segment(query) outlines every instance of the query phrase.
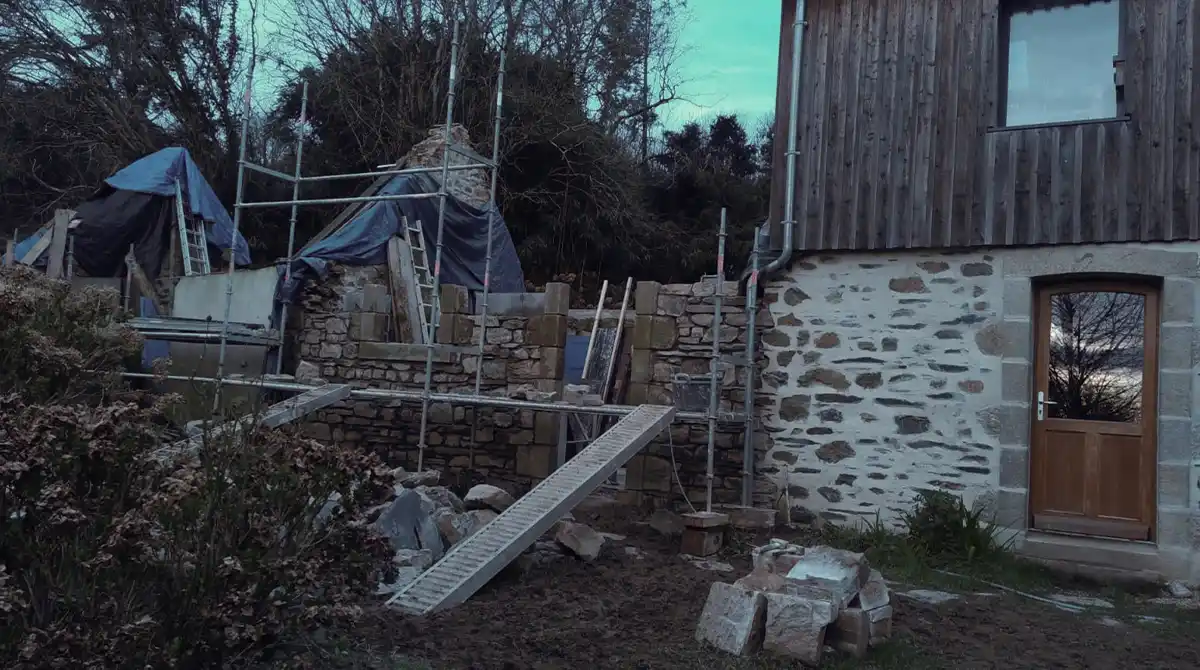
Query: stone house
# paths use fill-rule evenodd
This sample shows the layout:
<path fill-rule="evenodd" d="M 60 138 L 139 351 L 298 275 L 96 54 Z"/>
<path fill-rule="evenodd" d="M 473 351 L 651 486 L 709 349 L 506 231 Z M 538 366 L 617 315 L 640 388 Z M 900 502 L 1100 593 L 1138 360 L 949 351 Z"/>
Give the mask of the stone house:
<path fill-rule="evenodd" d="M 1021 551 L 1040 558 L 1195 581 L 1200 578 L 1200 424 L 1197 331 L 1200 266 L 1200 106 L 1196 43 L 1200 5 L 1156 0 L 783 0 L 771 230 L 774 261 L 762 271 L 764 429 L 758 473 L 769 489 L 786 490 L 797 512 L 842 522 L 880 517 L 893 522 L 923 488 L 951 491 L 992 508 Z"/>

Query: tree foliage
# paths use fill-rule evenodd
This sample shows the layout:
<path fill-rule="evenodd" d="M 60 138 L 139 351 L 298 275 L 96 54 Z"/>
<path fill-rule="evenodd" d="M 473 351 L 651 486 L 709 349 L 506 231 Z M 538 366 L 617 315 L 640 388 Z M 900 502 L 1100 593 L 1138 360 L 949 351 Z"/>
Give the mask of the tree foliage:
<path fill-rule="evenodd" d="M 232 208 L 248 64 L 254 59 L 259 76 L 290 61 L 308 64 L 299 71 L 282 70 L 288 79 L 268 106 L 257 106 L 248 128 L 248 159 L 291 173 L 303 82 L 308 82 L 310 122 L 304 153 L 305 174 L 357 173 L 397 159 L 445 118 L 453 19 L 461 23 L 454 121 L 465 125 L 479 153 L 491 153 L 497 67 L 506 48 L 507 60 L 497 200 L 512 233 L 527 276 L 537 283 L 565 273 L 686 281 L 714 271 L 719 210 L 729 208 L 731 259 L 743 258 L 767 208 L 766 132 L 752 133 L 733 115 L 664 131 L 658 118 L 665 106 L 679 99 L 676 28 L 686 11 L 683 0 L 470 0 L 291 0 L 271 44 L 252 41 L 244 17 L 260 10 L 233 0 L 186 0 L 160 5 L 132 0 L 0 0 L 0 222 L 0 232 L 37 227 L 56 209 L 80 201 L 118 168 L 167 145 L 186 145 L 225 204 Z M 285 254 L 289 211 L 248 209 L 242 225 L 257 261 L 267 262 Z M 289 200 L 291 185 L 253 173 L 247 178 L 246 199 Z M 336 207 L 307 207 L 300 210 L 297 239 L 304 241 L 337 215 Z M 304 198 L 356 195 L 366 181 L 305 183 Z"/>

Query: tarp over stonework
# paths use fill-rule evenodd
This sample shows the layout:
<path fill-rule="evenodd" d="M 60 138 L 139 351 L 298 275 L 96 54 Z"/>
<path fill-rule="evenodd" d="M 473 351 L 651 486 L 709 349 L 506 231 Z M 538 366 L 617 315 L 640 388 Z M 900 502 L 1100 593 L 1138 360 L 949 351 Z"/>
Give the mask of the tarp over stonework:
<path fill-rule="evenodd" d="M 401 219 L 421 222 L 424 240 L 432 265 L 437 237 L 439 198 L 424 198 L 374 202 L 365 207 L 338 230 L 301 251 L 292 264 L 292 280 L 284 282 L 282 269 L 277 299 L 294 301 L 309 280 L 327 277 L 331 262 L 355 266 L 387 264 L 387 245 L 393 236 L 402 235 Z M 502 293 L 523 292 L 525 288 L 523 273 L 512 238 L 500 212 L 493 202 L 485 209 L 476 208 L 452 196 L 447 196 L 444 220 L 440 283 L 464 286 L 471 290 L 482 290 L 488 238 L 492 239 L 492 258 L 489 290 Z M 396 175 L 379 190 L 378 195 L 394 195 L 438 192 L 438 180 L 424 174 Z"/>
<path fill-rule="evenodd" d="M 124 256 L 132 244 L 137 262 L 152 279 L 156 276 L 170 247 L 170 236 L 178 234 L 175 200 L 177 179 L 188 211 L 204 220 L 208 245 L 219 252 L 229 249 L 233 240 L 233 222 L 186 149 L 172 146 L 142 158 L 111 176 L 87 201 L 76 207 L 76 218 L 81 220 L 74 233 L 74 258 L 78 267 L 90 277 L 112 277 L 123 271 Z M 249 249 L 245 239 L 239 233 L 235 247 L 236 263 L 242 265 L 250 263 Z M 40 231 L 16 245 L 16 257 L 24 255 L 48 231 Z"/>

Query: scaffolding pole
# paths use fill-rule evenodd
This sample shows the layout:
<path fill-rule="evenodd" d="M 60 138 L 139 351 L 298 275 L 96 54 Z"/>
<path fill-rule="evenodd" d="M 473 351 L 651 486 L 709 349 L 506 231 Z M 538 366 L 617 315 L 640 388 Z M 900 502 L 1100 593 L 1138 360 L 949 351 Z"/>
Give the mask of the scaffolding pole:
<path fill-rule="evenodd" d="M 498 179 L 499 148 L 507 52 L 507 36 L 500 54 L 494 110 L 490 189 L 489 194 L 488 227 L 485 256 L 485 263 L 480 310 L 478 356 L 474 384 L 474 395 L 481 395 L 482 374 L 487 328 L 488 308 L 490 292 L 490 272 L 493 259 L 493 235 L 494 215 L 498 205 L 496 199 Z M 473 476 L 475 468 L 475 450 L 477 443 L 478 421 L 478 412 L 473 410 L 471 435 L 469 450 L 468 472 Z"/>
<path fill-rule="evenodd" d="M 431 391 L 433 360 L 433 346 L 436 342 L 437 332 L 440 322 L 440 266 L 443 249 L 446 202 L 448 188 L 451 134 L 457 79 L 457 63 L 460 33 L 460 22 L 456 16 L 453 30 L 450 57 L 450 67 L 444 128 L 443 155 L 441 182 L 437 195 L 439 202 L 439 208 L 432 282 L 432 294 L 433 308 L 431 312 L 432 321 L 426 340 L 426 348 L 425 375 L 422 396 L 422 407 L 418 451 L 418 472 L 423 471 L 424 457 L 427 444 L 426 433 L 428 422 L 429 398 Z"/>
<path fill-rule="evenodd" d="M 247 88 L 244 96 L 237 176 L 236 203 L 233 220 L 233 229 L 231 237 L 226 289 L 226 297 L 219 349 L 217 376 L 218 380 L 223 377 L 227 346 L 228 328 L 231 317 L 237 245 L 242 214 L 242 205 L 244 193 L 244 179 L 246 167 L 246 155 L 248 128 L 251 106 L 251 99 L 255 64 L 252 58 L 247 78 Z M 217 409 L 221 393 L 221 385 L 218 381 L 215 391 L 213 407 L 214 414 Z"/>
<path fill-rule="evenodd" d="M 751 269 L 746 289 L 747 335 L 745 370 L 745 391 L 743 415 L 744 422 L 742 488 L 742 505 L 748 507 L 752 504 L 753 489 L 754 421 L 754 374 L 756 367 L 755 355 L 757 304 L 757 287 L 759 271 L 760 231 L 756 226 L 751 257 Z"/>
<path fill-rule="evenodd" d="M 292 278 L 292 268 L 299 203 L 299 191 L 301 179 L 301 171 L 304 143 L 307 133 L 307 123 L 308 81 L 303 83 L 298 133 L 296 144 L 296 153 L 292 194 L 293 204 L 291 206 L 284 286 L 289 286 Z M 289 308 L 291 301 L 290 294 L 285 294 L 282 306 L 279 327 L 279 341 L 276 357 L 275 371 L 278 375 L 282 369 L 283 355 Z"/>
<path fill-rule="evenodd" d="M 546 402 L 522 400 L 496 396 L 444 393 L 431 393 L 427 396 L 430 401 L 474 407 L 491 407 L 576 414 L 622 417 L 634 411 L 638 407 L 627 405 L 577 405 L 564 402 Z M 191 382 L 253 388 L 301 393 L 322 387 L 317 386 L 265 378 L 227 378 L 220 380 L 216 378 L 178 375 L 158 375 L 151 373 L 120 373 L 124 378 Z M 400 402 L 421 402 L 427 397 L 422 392 L 384 389 L 361 388 L 351 390 L 350 397 L 365 400 L 378 400 Z M 675 419 L 679 421 L 697 421 L 705 419 L 706 414 L 702 412 L 676 412 Z"/>
<path fill-rule="evenodd" d="M 717 269 L 714 291 L 714 307 L 712 328 L 712 340 L 710 366 L 707 451 L 706 474 L 706 490 L 705 511 L 712 513 L 714 470 L 715 436 L 719 403 L 719 385 L 718 378 L 720 367 L 720 340 L 722 320 L 722 302 L 724 287 L 724 259 L 725 251 L 727 210 L 722 208 L 720 216 L 720 223 L 718 239 Z"/>

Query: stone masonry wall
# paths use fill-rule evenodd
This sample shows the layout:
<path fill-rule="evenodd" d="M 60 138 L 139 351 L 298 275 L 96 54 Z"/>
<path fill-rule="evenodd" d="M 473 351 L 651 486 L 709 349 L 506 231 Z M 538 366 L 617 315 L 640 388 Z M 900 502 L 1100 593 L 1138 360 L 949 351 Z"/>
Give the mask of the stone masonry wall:
<path fill-rule="evenodd" d="M 510 301 L 523 307 L 510 314 L 503 309 L 490 311 L 483 360 L 476 353 L 481 316 L 470 313 L 466 289 L 443 285 L 441 300 L 443 311 L 434 358 L 431 390 L 437 393 L 473 393 L 476 368 L 482 364 L 482 393 L 522 399 L 545 399 L 558 390 L 563 360 L 569 287 L 553 283 L 537 301 L 540 312 L 531 314 L 526 301 Z M 375 283 L 334 279 L 310 291 L 305 301 L 298 347 L 301 360 L 316 367 L 324 380 L 364 388 L 422 391 L 424 381 L 426 347 L 383 341 L 373 323 L 388 301 L 386 290 L 380 295 Z M 552 471 L 557 440 L 557 415 L 526 410 L 480 408 L 471 480 L 502 485 L 515 493 L 525 489 Z M 306 428 L 314 437 L 375 449 L 391 466 L 417 467 L 421 406 L 413 401 L 379 400 L 352 400 L 318 413 Z M 425 467 L 460 475 L 471 469 L 471 431 L 475 408 L 433 402 L 430 409 Z"/>
<path fill-rule="evenodd" d="M 636 288 L 630 387 L 627 403 L 674 404 L 677 373 L 707 375 L 710 369 L 715 282 L 707 282 L 663 285 L 655 282 L 639 282 Z M 706 420 L 686 421 L 676 419 L 669 439 L 657 439 L 627 465 L 626 498 L 677 507 L 685 504 L 680 484 L 692 504 L 700 508 L 705 498 L 708 430 Z M 714 504 L 738 504 L 741 498 L 744 424 L 739 421 L 721 421 L 715 436 L 714 477 Z M 725 282 L 720 335 L 721 356 L 745 357 L 746 335 L 745 301 L 735 282 Z M 745 367 L 724 362 L 720 365 L 719 410 L 722 415 L 742 414 L 745 389 Z M 706 413 L 709 394 L 705 383 L 701 394 L 704 406 L 695 409 Z M 679 483 L 673 476 L 672 456 L 678 469 Z"/>
<path fill-rule="evenodd" d="M 764 415 L 766 451 L 758 469 L 778 487 L 788 490 L 796 519 L 817 515 L 834 521 L 873 520 L 878 512 L 885 521 L 894 521 L 922 489 L 942 489 L 964 496 L 968 504 L 988 498 L 998 485 L 1000 380 L 1002 280 L 991 255 L 911 254 L 810 257 L 795 263 L 787 278 L 769 282 L 764 291 L 770 322 L 761 340 L 768 362 L 761 384 L 768 393 Z"/>

